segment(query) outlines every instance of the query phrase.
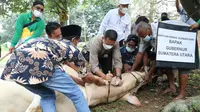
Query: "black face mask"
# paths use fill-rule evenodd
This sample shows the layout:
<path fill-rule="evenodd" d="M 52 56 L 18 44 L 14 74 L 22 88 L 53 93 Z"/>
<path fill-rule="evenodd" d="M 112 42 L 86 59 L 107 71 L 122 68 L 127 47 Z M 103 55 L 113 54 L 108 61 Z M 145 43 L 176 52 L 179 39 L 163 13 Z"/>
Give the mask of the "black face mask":
<path fill-rule="evenodd" d="M 162 18 L 161 16 L 161 21 L 171 20 L 167 17 L 165 16 L 164 16 Z"/>

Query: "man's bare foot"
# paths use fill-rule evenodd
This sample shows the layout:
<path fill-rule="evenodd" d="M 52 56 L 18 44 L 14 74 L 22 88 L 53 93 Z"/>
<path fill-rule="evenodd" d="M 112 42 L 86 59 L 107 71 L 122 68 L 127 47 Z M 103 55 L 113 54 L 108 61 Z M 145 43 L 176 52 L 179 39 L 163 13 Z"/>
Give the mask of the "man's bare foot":
<path fill-rule="evenodd" d="M 173 101 L 179 100 L 180 99 L 184 99 L 185 97 L 185 95 L 181 94 L 178 95 L 178 96 L 173 99 Z"/>
<path fill-rule="evenodd" d="M 176 93 L 176 88 L 174 87 L 172 88 L 168 88 L 164 90 L 161 94 L 164 95 L 168 93 Z"/>

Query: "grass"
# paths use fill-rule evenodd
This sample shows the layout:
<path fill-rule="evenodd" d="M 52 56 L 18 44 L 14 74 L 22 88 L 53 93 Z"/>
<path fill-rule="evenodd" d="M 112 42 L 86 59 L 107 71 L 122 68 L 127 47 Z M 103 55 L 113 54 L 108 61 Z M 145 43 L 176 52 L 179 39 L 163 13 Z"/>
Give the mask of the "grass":
<path fill-rule="evenodd" d="M 96 106 L 91 109 L 92 111 L 93 112 L 121 112 L 122 109 L 120 107 L 126 104 L 127 105 L 129 104 L 125 101 L 114 101 L 116 102 L 109 103 L 105 105 L 104 103 L 104 105 L 100 105 Z"/>

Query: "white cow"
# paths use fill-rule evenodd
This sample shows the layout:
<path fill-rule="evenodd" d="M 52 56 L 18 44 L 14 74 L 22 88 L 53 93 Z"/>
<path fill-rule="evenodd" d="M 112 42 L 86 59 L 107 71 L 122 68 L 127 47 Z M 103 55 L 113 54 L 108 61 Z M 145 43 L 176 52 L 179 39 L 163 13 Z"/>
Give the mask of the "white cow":
<path fill-rule="evenodd" d="M 41 112 L 39 104 L 40 104 L 40 97 L 30 92 L 26 89 L 19 85 L 13 82 L 11 82 L 0 80 L 0 112 L 25 112 L 23 111 L 30 112 Z M 136 86 L 137 79 L 140 83 L 141 82 L 143 81 L 144 73 L 137 72 L 133 72 L 131 73 L 126 73 L 122 74 L 122 78 L 124 82 L 122 86 L 118 87 L 110 86 L 110 89 L 109 102 L 111 102 L 121 98 L 123 100 L 125 100 L 139 107 L 140 103 L 136 96 L 129 95 L 131 94 L 128 92 Z M 96 84 L 86 84 L 85 87 L 81 86 L 79 86 L 83 93 L 87 101 L 89 106 L 94 106 L 98 104 L 105 103 L 107 102 L 108 96 L 108 85 L 100 87 L 95 85 Z M 71 101 L 62 94 L 57 92 L 56 99 L 57 112 L 66 112 L 66 108 L 68 112 L 76 112 L 76 110 Z M 67 73 L 74 76 L 78 76 L 76 72 L 70 68 L 66 66 L 64 66 L 65 69 Z"/>

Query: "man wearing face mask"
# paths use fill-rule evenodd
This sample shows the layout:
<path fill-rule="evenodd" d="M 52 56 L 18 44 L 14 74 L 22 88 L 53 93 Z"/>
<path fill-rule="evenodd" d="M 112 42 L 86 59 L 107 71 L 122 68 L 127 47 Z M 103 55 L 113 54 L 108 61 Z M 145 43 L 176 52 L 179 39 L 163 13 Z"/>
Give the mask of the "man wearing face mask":
<path fill-rule="evenodd" d="M 147 55 L 149 54 L 145 53 L 145 52 L 147 48 L 152 47 L 153 51 L 151 54 L 151 57 L 154 58 L 155 58 L 156 52 L 155 54 L 156 50 L 156 30 L 152 30 L 151 26 L 148 24 L 144 22 L 140 22 L 137 27 L 136 32 L 138 37 L 140 37 L 140 41 L 139 48 L 135 61 L 135 63 L 133 65 L 131 70 L 133 71 L 136 70 L 136 69 L 140 63 L 141 63 L 144 56 L 149 57 Z M 145 78 L 145 79 L 148 83 L 149 79 L 149 76 L 155 71 L 155 67 L 151 67 L 150 71 L 148 73 Z M 147 69 L 147 63 L 148 61 L 147 62 L 148 57 L 147 60 L 145 57 L 146 60 L 144 60 L 144 69 Z"/>
<path fill-rule="evenodd" d="M 45 27 L 45 23 L 44 22 L 41 18 L 43 14 L 44 9 L 44 5 L 42 1 L 35 1 L 32 6 L 31 11 L 20 15 L 19 16 L 16 22 L 15 26 L 15 30 L 14 35 L 11 41 L 11 46 L 9 50 L 11 53 L 14 50 L 17 44 L 20 45 L 20 44 L 25 42 L 31 39 L 36 38 L 41 36 L 43 32 Z"/>
<path fill-rule="evenodd" d="M 109 73 L 109 71 L 112 72 L 114 67 L 116 73 L 113 73 L 117 76 L 117 80 L 120 80 L 121 76 L 122 63 L 121 59 L 121 55 L 119 45 L 117 41 L 116 43 L 117 37 L 117 32 L 113 30 L 107 30 L 102 38 L 102 35 L 91 39 L 86 45 L 82 52 L 84 56 L 91 66 L 91 68 L 90 66 L 92 72 L 103 79 L 108 80 L 112 78 L 113 74 L 111 73 Z M 101 67 L 102 71 L 100 69 Z"/>
<path fill-rule="evenodd" d="M 138 43 L 138 37 L 135 35 L 129 35 L 126 41 L 126 45 L 120 49 L 120 50 L 122 57 L 123 68 L 125 72 L 130 71 L 133 64 L 135 60 L 135 57 L 138 51 L 137 47 Z"/>
<path fill-rule="evenodd" d="M 130 0 L 120 0 L 119 3 L 119 4 L 118 8 L 110 10 L 105 16 L 100 26 L 98 34 L 103 35 L 106 30 L 111 29 L 115 30 L 118 34 L 118 36 L 117 40 L 120 44 L 120 46 L 122 46 L 124 41 L 125 39 L 126 41 L 126 36 L 127 38 L 130 33 L 131 21 L 131 19 L 128 13 L 126 12 L 128 12 L 128 8 L 130 3 Z"/>

